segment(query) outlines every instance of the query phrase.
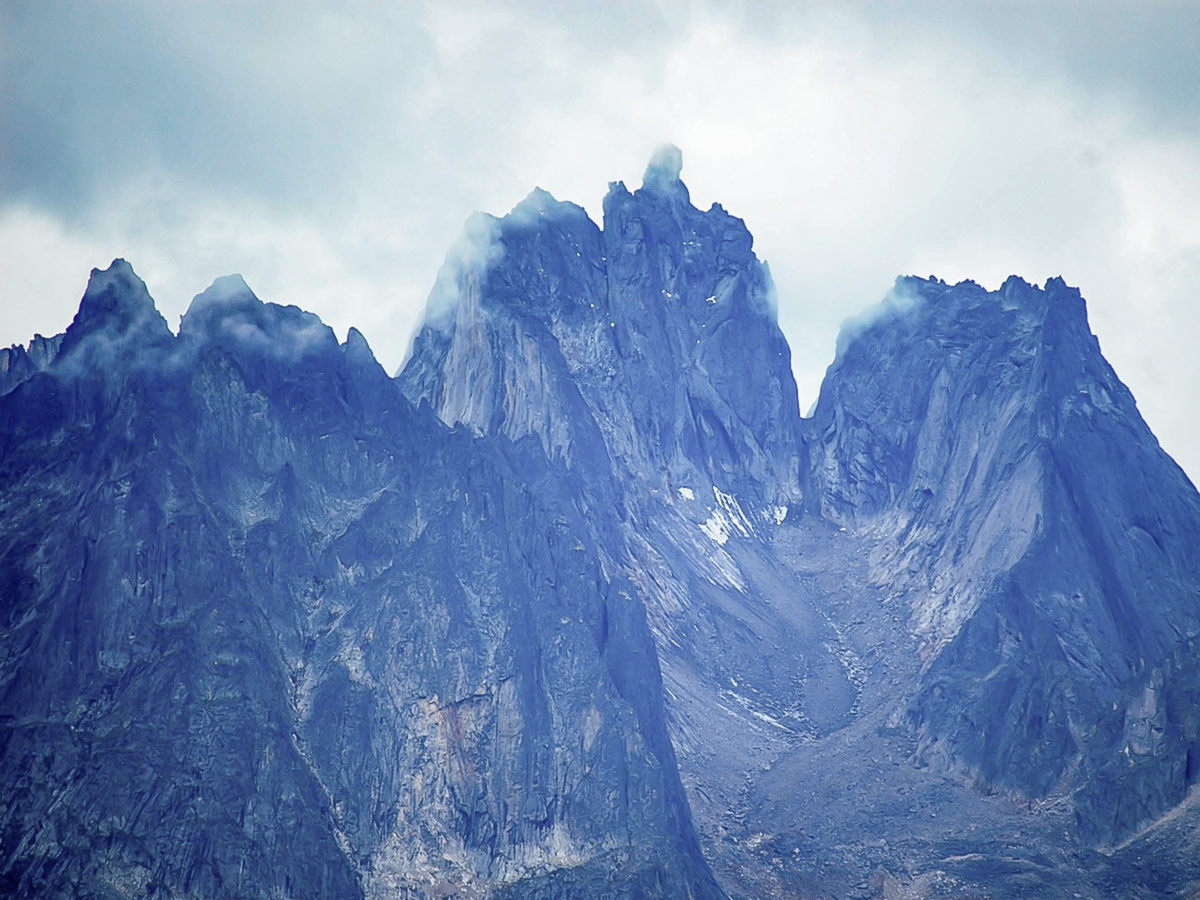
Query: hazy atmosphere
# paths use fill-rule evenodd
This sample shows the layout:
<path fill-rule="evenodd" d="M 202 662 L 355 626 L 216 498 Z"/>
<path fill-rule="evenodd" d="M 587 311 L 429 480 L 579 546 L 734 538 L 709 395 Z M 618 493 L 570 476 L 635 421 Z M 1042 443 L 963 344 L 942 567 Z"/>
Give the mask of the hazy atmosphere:
<path fill-rule="evenodd" d="M 1040 284 L 1056 274 L 1082 290 L 1103 349 L 1167 451 L 1195 478 L 1200 472 L 1200 428 L 1193 399 L 1200 378 L 1200 64 L 1200 6 L 1178 3 L 923 5 L 632 3 L 578 4 L 211 4 L 14 2 L 0 9 L 0 341 L 7 345 L 65 329 L 93 266 L 129 258 L 173 328 L 192 297 L 219 276 L 238 271 L 261 298 L 315 311 L 339 333 L 357 325 L 389 372 L 399 367 L 442 259 L 475 209 L 503 215 L 535 186 L 583 205 L 596 220 L 608 180 L 637 185 L 653 147 L 668 140 L 684 150 L 683 177 L 697 206 L 718 202 L 746 221 L 777 282 L 780 321 L 791 342 L 802 410 L 812 404 L 841 322 L 882 298 L 899 273 L 975 280 L 994 289 L 1011 273 Z"/>

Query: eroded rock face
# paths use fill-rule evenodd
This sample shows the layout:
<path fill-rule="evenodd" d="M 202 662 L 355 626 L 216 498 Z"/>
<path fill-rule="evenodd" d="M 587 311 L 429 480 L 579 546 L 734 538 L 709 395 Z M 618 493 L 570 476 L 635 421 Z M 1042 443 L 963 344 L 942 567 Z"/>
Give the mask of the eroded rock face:
<path fill-rule="evenodd" d="M 111 360 L 107 369 L 52 364 L 0 400 L 4 576 L 2 867 L 6 894 L 22 896 L 143 895 L 146 891 L 191 896 L 719 896 L 698 851 L 666 732 L 655 655 L 640 602 L 626 584 L 606 576 L 596 549 L 602 530 L 587 521 L 537 444 L 453 433 L 405 400 L 355 331 L 343 345 L 311 314 L 259 302 L 240 280 L 223 280 L 196 299 L 177 337 L 140 335 L 148 296 L 119 265 L 95 277 L 61 353 Z M 96 328 L 90 298 L 103 297 Z"/>
<path fill-rule="evenodd" d="M 1200 631 L 1200 499 L 1182 471 L 1161 451 L 1126 390 L 1101 355 L 1078 291 L 1053 278 L 1042 290 L 1013 277 L 995 294 L 974 285 L 903 279 L 873 321 L 850 329 L 824 386 L 812 425 L 813 501 L 825 515 L 875 538 L 875 581 L 911 597 L 911 626 L 921 639 L 925 667 L 907 712 L 922 741 L 921 756 L 965 769 L 982 782 L 1038 798 L 1049 794 L 1088 751 L 1114 704 L 1124 706 L 1132 686 Z M 1178 786 L 1169 801 L 1145 804 L 1143 823 L 1183 799 Z M 1169 782 L 1183 755 L 1167 752 L 1156 762 Z M 1127 825 L 1090 832 L 1117 841 L 1131 833 Z M 1112 785 L 1114 803 L 1134 802 Z M 1130 782 L 1129 793 L 1142 796 L 1146 786 Z"/>
<path fill-rule="evenodd" d="M 550 457 L 562 463 L 592 518 L 616 518 L 603 549 L 609 568 L 629 581 L 645 605 L 666 687 L 668 721 L 693 806 L 709 824 L 709 848 L 734 847 L 714 823 L 735 805 L 748 769 L 788 741 L 843 725 L 856 699 L 845 648 L 810 592 L 797 589 L 762 544 L 801 502 L 801 425 L 787 346 L 777 325 L 769 274 L 753 254 L 751 237 L 743 222 L 716 206 L 704 213 L 692 206 L 679 174 L 678 152 L 666 149 L 651 164 L 639 191 L 611 184 L 600 229 L 577 207 L 536 191 L 503 220 L 472 220 L 439 279 L 429 317 L 398 380 L 414 403 L 428 402 L 446 423 L 464 423 L 485 434 L 536 435 Z M 763 599 L 768 593 L 801 598 L 783 614 Z"/>
<path fill-rule="evenodd" d="M 440 278 L 448 308 L 434 310 L 416 339 L 412 356 L 398 377 L 410 399 L 429 401 L 442 420 L 512 437 L 537 434 L 550 457 L 587 472 L 638 480 L 638 495 L 652 490 L 667 493 L 682 486 L 709 499 L 713 487 L 743 497 L 753 511 L 799 501 L 799 423 L 789 349 L 777 325 L 770 274 L 752 253 L 752 239 L 743 222 L 716 205 L 704 213 L 692 206 L 679 174 L 678 150 L 667 148 L 648 167 L 643 187 L 634 193 L 615 182 L 605 199 L 603 232 L 576 206 L 537 190 L 503 219 L 471 224 L 467 238 L 472 252 L 453 252 Z"/>
<path fill-rule="evenodd" d="M 33 375 L 49 366 L 58 352 L 63 337 L 62 334 L 49 338 L 36 334 L 27 347 L 22 345 L 14 345 L 8 348 L 0 349 L 0 394 L 6 393 Z"/>

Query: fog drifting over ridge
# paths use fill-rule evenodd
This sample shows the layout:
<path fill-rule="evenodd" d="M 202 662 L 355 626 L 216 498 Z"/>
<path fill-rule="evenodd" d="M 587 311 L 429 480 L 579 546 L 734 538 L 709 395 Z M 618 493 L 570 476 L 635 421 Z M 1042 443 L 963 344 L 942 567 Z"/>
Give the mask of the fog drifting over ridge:
<path fill-rule="evenodd" d="M 446 254 L 474 209 L 503 215 L 537 184 L 598 218 L 608 181 L 637 184 L 653 148 L 667 140 L 683 148 L 683 180 L 701 209 L 716 201 L 746 221 L 777 285 L 781 324 L 791 343 L 802 409 L 811 404 L 843 320 L 880 301 L 900 274 L 975 280 L 994 290 L 1012 273 L 1039 284 L 1057 274 L 1082 291 L 1102 347 L 1166 449 L 1192 473 L 1200 472 L 1200 433 L 1189 394 L 1200 381 L 1200 361 L 1191 349 L 1200 326 L 1200 93 L 1200 10 L 1052 4 L 1029 10 L 894 9 L 882 4 L 721 9 L 702 3 L 579 7 L 570 11 L 505 4 L 407 4 L 390 11 L 283 6 L 165 9 L 144 1 L 97 7 L 4 7 L 2 154 L 0 167 L 0 343 L 62 331 L 71 320 L 91 267 L 128 257 L 173 327 L 195 293 L 219 275 L 240 270 L 261 298 L 314 311 L 342 337 L 351 325 L 363 331 L 388 372 L 399 366 Z"/>

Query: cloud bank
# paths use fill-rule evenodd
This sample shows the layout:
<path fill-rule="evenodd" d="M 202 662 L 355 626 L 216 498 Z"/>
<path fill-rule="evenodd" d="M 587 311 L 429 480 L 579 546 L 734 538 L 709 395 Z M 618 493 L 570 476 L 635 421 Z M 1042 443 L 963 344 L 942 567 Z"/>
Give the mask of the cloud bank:
<path fill-rule="evenodd" d="M 264 298 L 313 310 L 343 335 L 352 324 L 365 333 L 388 371 L 399 365 L 443 259 L 474 210 L 503 214 L 537 184 L 597 215 L 608 180 L 636 181 L 655 146 L 670 140 L 687 154 L 686 183 L 697 206 L 718 201 L 746 221 L 772 271 L 804 407 L 814 398 L 841 322 L 885 296 L 898 273 L 975 280 L 993 289 L 1014 272 L 1035 283 L 1057 274 L 1080 286 L 1104 349 L 1165 446 L 1194 475 L 1200 472 L 1200 431 L 1189 394 L 1200 381 L 1200 302 L 1200 53 L 1200 9 L 1188 4 L 963 5 L 630 3 L 573 5 L 498 3 L 167 5 L 129 0 L 103 4 L 5 4 L 0 16 L 0 342 L 61 331 L 70 320 L 90 268 L 122 255 L 132 261 L 173 323 L 200 285 L 239 270 Z"/>

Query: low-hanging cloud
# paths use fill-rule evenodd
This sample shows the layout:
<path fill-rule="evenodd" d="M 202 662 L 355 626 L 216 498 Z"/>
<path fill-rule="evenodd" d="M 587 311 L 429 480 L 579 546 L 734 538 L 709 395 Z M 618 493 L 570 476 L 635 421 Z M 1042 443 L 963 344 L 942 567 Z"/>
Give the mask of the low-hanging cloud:
<path fill-rule="evenodd" d="M 912 279 L 902 277 L 897 279 L 891 290 L 876 304 L 845 319 L 840 327 L 836 342 L 835 358 L 840 358 L 849 346 L 867 331 L 879 325 L 894 325 L 910 321 L 926 301 Z"/>
<path fill-rule="evenodd" d="M 503 246 L 500 239 L 500 221 L 495 217 L 478 211 L 469 217 L 464 225 L 462 233 L 447 252 L 427 301 L 423 324 L 442 330 L 449 328 L 469 280 L 479 281 L 503 257 Z"/>

